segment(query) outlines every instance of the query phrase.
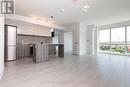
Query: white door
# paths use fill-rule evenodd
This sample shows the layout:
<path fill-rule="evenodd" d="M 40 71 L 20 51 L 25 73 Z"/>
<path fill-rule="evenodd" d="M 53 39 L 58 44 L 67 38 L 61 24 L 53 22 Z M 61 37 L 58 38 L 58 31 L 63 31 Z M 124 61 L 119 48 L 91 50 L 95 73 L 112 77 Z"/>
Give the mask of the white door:
<path fill-rule="evenodd" d="M 93 35 L 92 30 L 93 29 L 89 28 L 87 30 L 87 54 L 92 54 L 93 45 L 92 47 L 93 44 L 92 42 L 93 38 Z"/>
<path fill-rule="evenodd" d="M 72 32 L 65 32 L 64 35 L 64 51 L 68 53 L 71 53 L 72 55 L 72 49 L 73 49 L 72 45 L 73 43 L 73 39 Z"/>
<path fill-rule="evenodd" d="M 75 30 L 73 33 L 73 53 L 74 55 L 78 55 L 79 54 L 78 50 L 79 52 L 79 46 L 77 45 L 79 45 L 78 41 L 79 43 L 78 38 L 78 32 Z"/>

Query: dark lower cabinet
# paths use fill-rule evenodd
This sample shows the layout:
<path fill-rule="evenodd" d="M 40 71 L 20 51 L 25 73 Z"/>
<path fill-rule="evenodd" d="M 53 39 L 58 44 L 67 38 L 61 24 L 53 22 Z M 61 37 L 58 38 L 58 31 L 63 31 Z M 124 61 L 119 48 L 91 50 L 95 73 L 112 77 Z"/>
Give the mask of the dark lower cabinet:
<path fill-rule="evenodd" d="M 15 55 L 17 55 L 17 59 L 28 57 L 29 57 L 29 44 L 22 44 L 18 43 L 17 46 L 17 50 L 16 48 L 17 52 L 16 50 L 17 54 Z"/>

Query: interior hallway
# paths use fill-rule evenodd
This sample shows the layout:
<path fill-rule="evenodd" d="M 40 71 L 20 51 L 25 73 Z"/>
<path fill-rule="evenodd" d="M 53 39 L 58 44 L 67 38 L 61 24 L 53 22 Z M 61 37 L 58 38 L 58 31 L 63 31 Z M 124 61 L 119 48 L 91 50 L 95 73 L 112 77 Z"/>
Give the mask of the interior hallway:
<path fill-rule="evenodd" d="M 65 58 L 50 58 L 48 62 L 46 62 L 39 64 L 35 64 L 29 59 L 24 59 L 12 62 L 10 62 L 6 63 L 5 68 L 5 72 L 3 78 L 0 82 L 0 87 L 130 87 L 130 58 L 125 56 L 104 55 L 99 54 L 101 55 L 94 56 L 90 55 L 86 56 L 79 56 L 81 57 L 70 55 L 65 55 Z"/>

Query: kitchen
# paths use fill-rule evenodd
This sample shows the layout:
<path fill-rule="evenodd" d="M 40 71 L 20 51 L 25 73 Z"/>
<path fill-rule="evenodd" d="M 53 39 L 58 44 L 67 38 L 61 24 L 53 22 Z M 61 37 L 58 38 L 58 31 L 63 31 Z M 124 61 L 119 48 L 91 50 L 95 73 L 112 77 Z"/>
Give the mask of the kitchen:
<path fill-rule="evenodd" d="M 64 47 L 62 37 L 63 39 L 64 32 L 63 30 L 55 29 L 50 28 L 52 27 L 48 27 L 31 23 L 25 22 L 19 20 L 9 19 L 5 19 L 5 52 L 5 61 L 7 62 L 19 60 L 25 58 L 32 58 L 32 60 L 36 63 L 40 63 L 46 61 L 48 61 L 49 57 L 49 55 L 52 55 L 57 53 L 60 55 L 58 56 L 64 58 Z M 56 40 L 56 39 L 53 38 L 57 37 L 57 40 L 58 41 L 53 41 Z M 59 49 L 56 48 L 59 47 Z M 57 51 L 59 52 L 56 52 Z"/>

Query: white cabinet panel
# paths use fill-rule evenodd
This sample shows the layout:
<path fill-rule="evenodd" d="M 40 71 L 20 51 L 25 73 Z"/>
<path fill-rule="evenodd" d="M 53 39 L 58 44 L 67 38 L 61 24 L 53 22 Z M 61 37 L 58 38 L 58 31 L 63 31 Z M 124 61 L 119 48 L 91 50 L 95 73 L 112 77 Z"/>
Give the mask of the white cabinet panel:
<path fill-rule="evenodd" d="M 31 35 L 44 36 L 51 37 L 51 35 L 50 28 L 46 27 L 47 26 L 42 26 L 28 23 L 22 22 L 19 21 L 19 22 L 8 20 L 6 20 L 6 24 L 8 25 L 12 25 L 17 26 L 17 33 L 20 34 Z"/>
<path fill-rule="evenodd" d="M 30 28 L 30 35 L 38 35 L 38 29 L 32 26 Z"/>
<path fill-rule="evenodd" d="M 30 32 L 30 30 L 26 28 L 24 28 L 18 27 L 18 32 L 17 30 L 18 34 L 29 34 Z"/>
<path fill-rule="evenodd" d="M 51 34 L 50 29 L 44 29 L 40 28 L 42 29 L 38 29 L 38 35 L 40 36 L 44 36 L 51 37 Z"/>
<path fill-rule="evenodd" d="M 44 34 L 44 30 L 42 29 L 38 29 L 38 34 L 39 36 L 43 36 Z"/>
<path fill-rule="evenodd" d="M 29 34 L 30 30 L 28 25 L 24 24 L 24 27 L 23 24 L 16 24 L 18 31 L 17 30 L 18 34 Z"/>

